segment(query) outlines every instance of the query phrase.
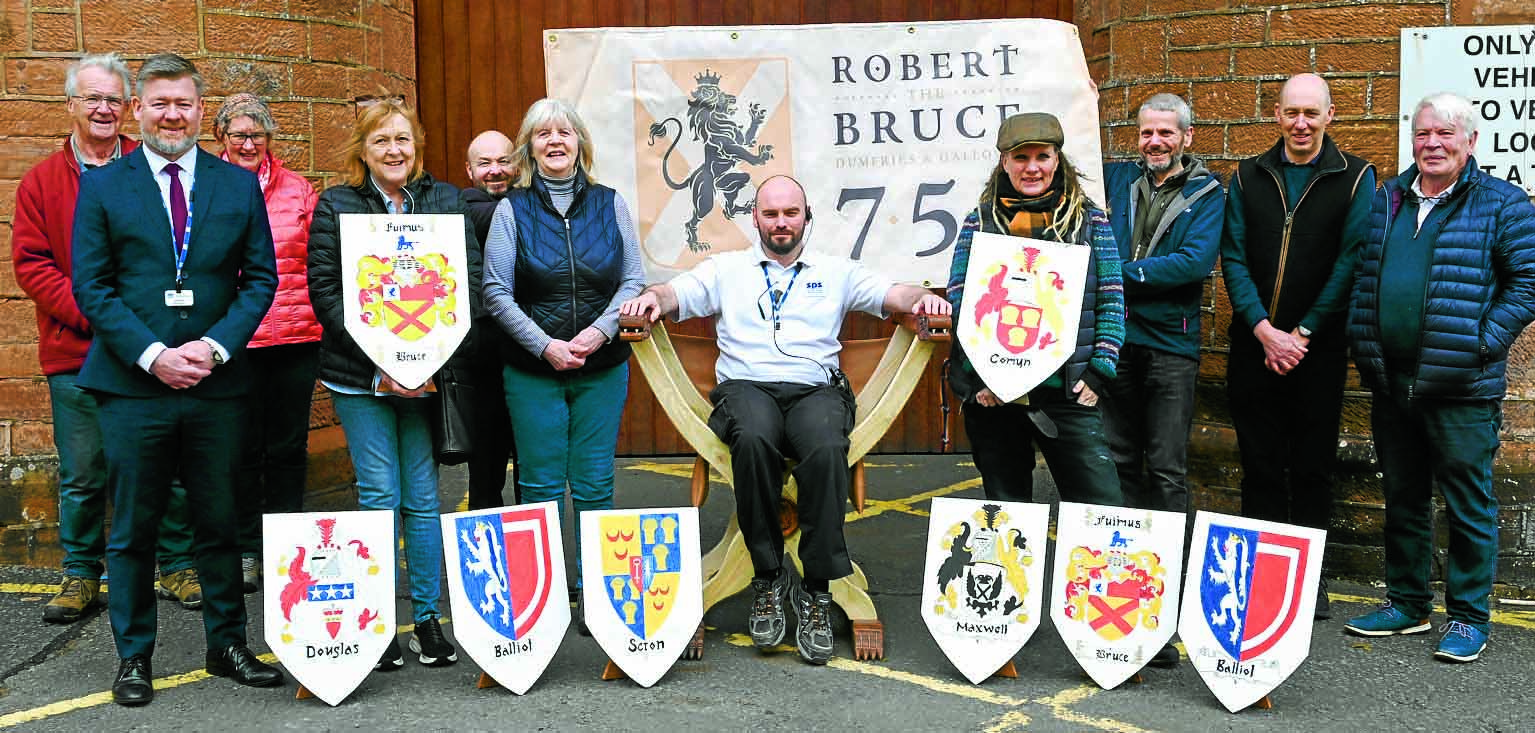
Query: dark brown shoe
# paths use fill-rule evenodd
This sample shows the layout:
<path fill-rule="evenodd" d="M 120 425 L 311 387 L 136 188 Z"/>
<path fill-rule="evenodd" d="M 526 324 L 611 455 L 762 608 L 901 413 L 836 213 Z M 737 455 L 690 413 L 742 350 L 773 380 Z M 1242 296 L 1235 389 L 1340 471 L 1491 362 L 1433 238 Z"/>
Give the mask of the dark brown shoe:
<path fill-rule="evenodd" d="M 184 608 L 190 610 L 197 610 L 202 606 L 203 593 L 197 573 L 196 568 L 188 568 L 161 577 L 156 588 L 159 598 L 176 601 Z"/>
<path fill-rule="evenodd" d="M 65 575 L 61 582 L 59 592 L 45 605 L 43 617 L 46 622 L 55 623 L 72 623 L 80 619 L 82 615 L 100 602 L 100 580 Z"/>
<path fill-rule="evenodd" d="M 149 656 L 138 655 L 120 660 L 119 671 L 112 687 L 113 700 L 117 704 L 125 706 L 140 706 L 152 701 L 154 694 Z"/>
<path fill-rule="evenodd" d="M 236 643 L 222 650 L 208 652 L 206 658 L 206 670 L 210 675 L 230 678 L 243 685 L 255 687 L 266 687 L 282 684 L 284 677 L 279 670 L 261 661 L 242 643 Z"/>

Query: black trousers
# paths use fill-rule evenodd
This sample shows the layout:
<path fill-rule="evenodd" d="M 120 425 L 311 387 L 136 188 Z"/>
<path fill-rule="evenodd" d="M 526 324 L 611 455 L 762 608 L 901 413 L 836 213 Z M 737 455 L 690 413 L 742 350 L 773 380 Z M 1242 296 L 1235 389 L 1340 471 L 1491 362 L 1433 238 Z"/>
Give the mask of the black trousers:
<path fill-rule="evenodd" d="M 155 556 L 158 531 L 174 478 L 179 478 L 186 491 L 194 537 L 195 566 L 205 595 L 202 612 L 208 649 L 215 650 L 246 641 L 246 613 L 240 572 L 234 475 L 248 423 L 248 405 L 244 399 L 201 399 L 182 392 L 163 397 L 139 398 L 99 395 L 100 418 L 113 505 L 107 561 L 113 587 L 106 600 L 119 657 L 153 654 L 156 636 Z"/>
<path fill-rule="evenodd" d="M 1195 359 L 1133 344 L 1122 346 L 1117 367 L 1117 375 L 1100 402 L 1110 453 L 1115 463 L 1127 507 L 1187 513 L 1189 507 L 1186 477 L 1188 440 L 1194 411 L 1199 362 Z"/>
<path fill-rule="evenodd" d="M 1030 393 L 1030 405 L 1005 404 L 986 408 L 972 401 L 963 404 L 963 415 L 976 466 L 983 478 L 983 493 L 989 500 L 1033 502 L 1033 476 L 1036 448 L 1042 453 L 1062 499 L 1068 501 L 1119 507 L 1123 501 L 1115 466 L 1109 454 L 1099 408 L 1082 406 L 1063 394 L 1059 387 L 1041 387 Z M 1028 410 L 1040 410 L 1054 425 L 1058 435 L 1053 438 L 1042 433 L 1028 415 Z"/>
<path fill-rule="evenodd" d="M 1332 516 L 1334 474 L 1347 356 L 1343 348 L 1312 347 L 1290 374 L 1278 375 L 1265 367 L 1262 345 L 1252 335 L 1233 332 L 1227 378 L 1229 406 L 1240 449 L 1242 470 L 1241 492 L 1243 516 L 1327 530 Z"/>
<path fill-rule="evenodd" d="M 473 452 L 468 462 L 468 509 L 473 510 L 521 504 L 516 482 L 517 470 L 515 463 L 512 470 L 512 500 L 508 502 L 503 497 L 507 476 L 507 462 L 516 458 L 512 427 L 505 397 L 502 371 L 505 364 L 492 348 L 476 357 L 473 368 L 473 381 L 475 389 L 474 432 Z"/>
<path fill-rule="evenodd" d="M 832 386 L 726 380 L 709 394 L 715 408 L 708 425 L 731 449 L 738 520 L 757 576 L 775 575 L 783 563 L 784 542 L 779 515 L 786 459 L 797 460 L 793 473 L 798 485 L 798 520 L 801 533 L 800 554 L 806 580 L 833 580 L 853 573 L 843 533 L 844 517 L 851 475 L 847 459 L 854 409 L 850 396 Z"/>

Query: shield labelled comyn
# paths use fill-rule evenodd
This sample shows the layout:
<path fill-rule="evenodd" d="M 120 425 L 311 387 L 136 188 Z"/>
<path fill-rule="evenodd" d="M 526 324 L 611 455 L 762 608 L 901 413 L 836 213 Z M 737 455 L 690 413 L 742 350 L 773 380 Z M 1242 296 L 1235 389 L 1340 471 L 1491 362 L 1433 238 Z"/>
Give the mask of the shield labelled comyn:
<path fill-rule="evenodd" d="M 264 515 L 263 520 L 263 551 L 265 640 L 285 668 L 309 691 L 331 706 L 339 705 L 367 677 L 396 633 L 394 513 L 387 510 Z"/>
<path fill-rule="evenodd" d="M 382 372 L 406 389 L 418 388 L 443 366 L 468 334 L 470 323 L 470 275 L 465 247 L 463 214 L 410 214 L 406 215 L 344 214 L 340 216 L 341 265 L 346 331 Z"/>
<path fill-rule="evenodd" d="M 932 499 L 919 613 L 945 656 L 973 684 L 984 682 L 1018 653 L 1038 627 L 1044 590 L 1043 581 L 1049 512 L 1046 504 L 942 498 Z"/>
<path fill-rule="evenodd" d="M 1088 246 L 977 232 L 972 242 L 962 305 L 956 326 L 958 337 L 977 374 L 991 391 L 1005 403 L 1020 399 L 1065 364 L 1075 347 L 1090 253 Z"/>
<path fill-rule="evenodd" d="M 589 511 L 581 513 L 581 558 L 585 620 L 593 638 L 624 674 L 643 687 L 651 687 L 670 669 L 689 643 L 703 618 L 700 550 L 696 508 L 672 508 Z"/>
<path fill-rule="evenodd" d="M 1185 514 L 1062 502 L 1059 509 L 1050 611 L 1051 619 L 1073 657 L 1101 688 L 1112 689 L 1133 675 L 1171 639 L 1176 627 L 1185 525 Z"/>
<path fill-rule="evenodd" d="M 571 620 L 559 517 L 554 501 L 443 515 L 441 521 L 450 598 L 457 641 L 482 670 L 503 687 L 521 696 L 538 680 L 557 651 Z"/>
<path fill-rule="evenodd" d="M 1197 515 L 1191 538 L 1179 632 L 1193 667 L 1213 694 L 1232 713 L 1247 707 L 1262 699 L 1290 676 L 1309 654 L 1314 612 L 1326 538 L 1323 530 L 1201 511 Z"/>

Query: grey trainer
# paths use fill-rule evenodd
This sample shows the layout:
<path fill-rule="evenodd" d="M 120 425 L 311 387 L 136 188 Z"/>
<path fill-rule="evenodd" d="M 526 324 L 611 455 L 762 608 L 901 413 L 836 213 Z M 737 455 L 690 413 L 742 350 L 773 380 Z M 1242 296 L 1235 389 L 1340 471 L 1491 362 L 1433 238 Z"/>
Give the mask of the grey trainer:
<path fill-rule="evenodd" d="M 789 575 L 781 570 L 777 577 L 771 581 L 752 579 L 751 584 L 753 592 L 753 601 L 748 621 L 749 633 L 754 645 L 759 649 L 766 650 L 781 643 L 786 633 L 786 620 L 784 610 L 784 602 L 788 589 Z"/>
<path fill-rule="evenodd" d="M 831 607 L 834 600 L 829 592 L 810 592 L 800 584 L 795 584 L 794 597 L 798 623 L 796 640 L 799 653 L 804 660 L 815 665 L 825 665 L 832 655 L 834 642 L 830 624 Z"/>

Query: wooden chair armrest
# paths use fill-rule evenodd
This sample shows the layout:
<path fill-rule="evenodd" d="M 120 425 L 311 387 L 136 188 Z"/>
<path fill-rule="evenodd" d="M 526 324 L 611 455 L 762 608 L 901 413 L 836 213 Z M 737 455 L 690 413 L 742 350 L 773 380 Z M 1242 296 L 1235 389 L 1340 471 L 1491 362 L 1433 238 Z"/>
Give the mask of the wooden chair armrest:
<path fill-rule="evenodd" d="M 619 339 L 625 342 L 636 342 L 649 339 L 652 323 L 642 316 L 620 315 L 619 332 Z"/>
<path fill-rule="evenodd" d="M 949 342 L 951 332 L 951 316 L 903 314 L 894 314 L 891 319 L 898 324 L 915 332 L 919 340 L 937 342 Z"/>

